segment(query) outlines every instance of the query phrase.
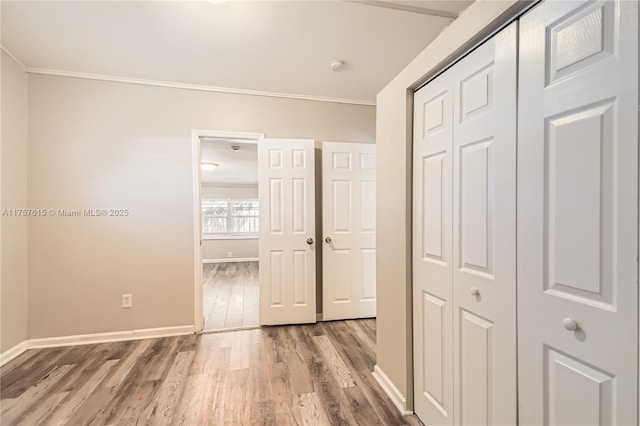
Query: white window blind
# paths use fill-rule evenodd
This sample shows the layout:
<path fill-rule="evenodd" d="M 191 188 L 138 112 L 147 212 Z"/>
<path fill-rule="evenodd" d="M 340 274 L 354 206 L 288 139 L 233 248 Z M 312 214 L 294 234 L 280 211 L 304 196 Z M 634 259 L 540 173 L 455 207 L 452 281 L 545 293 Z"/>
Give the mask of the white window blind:
<path fill-rule="evenodd" d="M 257 235 L 259 231 L 259 204 L 257 199 L 202 199 L 202 230 L 204 234 L 227 235 Z"/>

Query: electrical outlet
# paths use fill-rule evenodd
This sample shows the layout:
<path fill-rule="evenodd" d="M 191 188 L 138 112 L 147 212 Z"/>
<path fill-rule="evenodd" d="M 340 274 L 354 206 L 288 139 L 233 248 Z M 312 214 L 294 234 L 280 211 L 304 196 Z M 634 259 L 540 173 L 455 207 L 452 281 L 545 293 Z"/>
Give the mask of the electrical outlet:
<path fill-rule="evenodd" d="M 123 294 L 122 297 L 122 308 L 132 308 L 132 295 L 130 294 Z"/>
<path fill-rule="evenodd" d="M 227 257 L 230 258 L 233 256 L 231 251 L 228 251 L 227 253 Z"/>

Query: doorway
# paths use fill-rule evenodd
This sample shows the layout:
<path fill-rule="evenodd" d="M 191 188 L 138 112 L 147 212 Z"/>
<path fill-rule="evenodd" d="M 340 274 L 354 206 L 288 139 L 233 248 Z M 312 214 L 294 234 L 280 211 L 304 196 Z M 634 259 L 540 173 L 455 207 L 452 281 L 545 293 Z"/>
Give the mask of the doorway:
<path fill-rule="evenodd" d="M 193 130 L 194 164 L 194 189 L 195 305 L 195 322 L 197 331 L 210 332 L 257 327 L 259 323 L 259 287 L 258 283 L 259 265 L 258 251 L 259 245 L 259 216 L 257 142 L 263 135 L 255 134 L 203 131 Z"/>

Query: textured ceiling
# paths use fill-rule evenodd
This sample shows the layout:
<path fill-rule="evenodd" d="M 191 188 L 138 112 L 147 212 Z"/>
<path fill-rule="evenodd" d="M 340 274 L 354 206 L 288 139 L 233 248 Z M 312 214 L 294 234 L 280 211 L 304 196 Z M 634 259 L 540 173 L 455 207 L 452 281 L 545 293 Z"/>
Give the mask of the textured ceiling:
<path fill-rule="evenodd" d="M 208 1 L 12 1 L 2 0 L 1 44 L 32 71 L 45 70 L 92 74 L 305 96 L 333 98 L 373 103 L 377 93 L 412 59 L 450 23 L 451 19 L 344 1 L 231 1 L 217 5 Z M 456 13 L 468 6 L 472 1 L 400 1 L 395 3 Z M 345 60 L 346 66 L 342 72 L 333 72 L 328 65 L 335 59 Z"/>
<path fill-rule="evenodd" d="M 216 170 L 209 172 L 202 171 L 202 182 L 205 184 L 229 184 L 240 185 L 253 184 L 257 185 L 258 179 L 257 144 L 230 140 L 203 139 L 201 142 L 201 161 L 204 163 L 216 163 L 219 165 Z M 232 150 L 231 146 L 238 146 L 239 150 Z"/>

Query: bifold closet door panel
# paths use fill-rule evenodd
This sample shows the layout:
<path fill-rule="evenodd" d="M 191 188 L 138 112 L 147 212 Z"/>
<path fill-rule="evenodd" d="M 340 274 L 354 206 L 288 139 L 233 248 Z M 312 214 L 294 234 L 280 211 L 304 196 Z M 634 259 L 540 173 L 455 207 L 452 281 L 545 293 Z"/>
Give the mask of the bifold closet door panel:
<path fill-rule="evenodd" d="M 414 411 L 427 424 L 452 425 L 453 421 L 452 266 L 452 236 L 451 231 L 452 209 L 453 88 L 449 73 L 445 73 L 414 94 L 413 182 L 413 332 L 414 364 Z"/>
<path fill-rule="evenodd" d="M 518 285 L 519 407 L 521 425 L 559 424 L 588 425 L 638 425 L 638 399 L 638 184 L 638 1 L 546 1 L 521 18 L 518 174 Z"/>
<path fill-rule="evenodd" d="M 516 177 L 516 48 L 517 26 L 512 24 L 416 93 L 414 99 L 413 285 L 414 345 L 414 389 L 416 414 L 427 424 L 515 424 L 516 419 L 515 251 Z"/>
<path fill-rule="evenodd" d="M 453 102 L 454 119 L 453 138 L 453 280 L 454 379 L 455 424 L 466 425 L 517 424 L 516 303 L 516 157 L 517 23 L 513 23 L 459 62 L 453 70 L 455 79 Z"/>

